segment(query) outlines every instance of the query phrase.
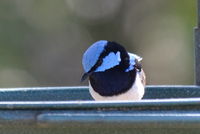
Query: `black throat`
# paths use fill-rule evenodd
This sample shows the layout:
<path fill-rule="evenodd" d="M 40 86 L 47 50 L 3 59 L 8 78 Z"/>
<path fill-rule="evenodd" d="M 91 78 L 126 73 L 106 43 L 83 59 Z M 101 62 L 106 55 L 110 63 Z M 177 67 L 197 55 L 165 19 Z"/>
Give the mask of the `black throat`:
<path fill-rule="evenodd" d="M 131 88 L 135 81 L 136 75 L 136 70 L 134 69 L 128 72 L 126 72 L 119 66 L 117 66 L 113 68 L 105 71 L 103 72 L 95 72 L 91 74 L 89 78 L 92 88 L 102 96 L 112 96 L 121 94 L 127 91 Z"/>

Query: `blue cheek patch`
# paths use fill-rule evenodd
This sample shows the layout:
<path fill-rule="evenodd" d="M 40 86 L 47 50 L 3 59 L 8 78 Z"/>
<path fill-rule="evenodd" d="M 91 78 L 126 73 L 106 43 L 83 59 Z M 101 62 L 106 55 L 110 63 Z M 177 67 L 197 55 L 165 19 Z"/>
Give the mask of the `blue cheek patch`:
<path fill-rule="evenodd" d="M 96 63 L 97 62 L 100 55 L 103 51 L 105 46 L 106 46 L 108 41 L 104 40 L 101 40 L 94 43 L 94 44 L 87 49 L 83 56 L 82 62 L 84 70 L 86 71 L 84 72 L 88 72 Z"/>
<path fill-rule="evenodd" d="M 143 58 L 137 55 L 132 53 L 128 53 L 129 55 L 130 60 L 129 58 L 130 61 L 129 62 L 130 65 L 129 68 L 124 71 L 126 72 L 130 71 L 134 69 L 134 65 L 136 64 L 135 61 L 137 59 L 139 61 L 143 60 L 141 59 Z"/>
<path fill-rule="evenodd" d="M 102 72 L 106 70 L 114 67 L 120 64 L 121 59 L 120 56 L 120 52 L 118 52 L 115 54 L 114 52 L 110 52 L 109 55 L 108 55 L 103 59 L 103 63 L 94 71 L 97 72 Z"/>

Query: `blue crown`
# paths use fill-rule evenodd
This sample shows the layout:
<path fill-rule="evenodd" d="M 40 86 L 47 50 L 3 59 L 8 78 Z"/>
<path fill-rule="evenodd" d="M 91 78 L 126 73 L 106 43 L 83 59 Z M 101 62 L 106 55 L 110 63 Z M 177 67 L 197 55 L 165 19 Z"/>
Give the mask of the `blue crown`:
<path fill-rule="evenodd" d="M 104 40 L 101 40 L 96 42 L 88 48 L 84 54 L 83 57 L 82 61 L 83 67 L 85 71 L 86 72 L 90 71 L 90 70 L 96 63 L 97 62 L 100 55 L 103 51 L 105 46 L 106 46 L 108 41 Z"/>

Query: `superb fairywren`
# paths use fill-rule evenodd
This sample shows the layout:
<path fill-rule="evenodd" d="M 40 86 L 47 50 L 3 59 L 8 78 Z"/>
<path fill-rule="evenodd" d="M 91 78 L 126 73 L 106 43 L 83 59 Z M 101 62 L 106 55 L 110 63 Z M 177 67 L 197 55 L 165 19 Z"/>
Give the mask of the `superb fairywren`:
<path fill-rule="evenodd" d="M 85 73 L 82 77 L 82 81 L 89 77 L 89 89 L 90 93 L 95 100 L 139 100 L 143 97 L 144 93 L 145 84 L 146 80 L 144 72 L 142 68 L 141 63 L 142 58 L 132 53 L 128 53 L 124 47 L 117 43 L 104 40 L 100 40 L 91 45 L 85 52 L 83 56 L 82 62 Z"/>

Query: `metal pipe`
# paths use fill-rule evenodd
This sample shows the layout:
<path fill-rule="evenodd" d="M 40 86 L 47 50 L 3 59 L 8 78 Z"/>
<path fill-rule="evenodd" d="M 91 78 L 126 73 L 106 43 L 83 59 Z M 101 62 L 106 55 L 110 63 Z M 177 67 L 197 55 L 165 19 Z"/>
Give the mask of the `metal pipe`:
<path fill-rule="evenodd" d="M 200 85 L 200 0 L 198 0 L 197 5 L 197 9 L 198 21 L 198 25 L 195 29 L 195 83 L 196 85 Z"/>

